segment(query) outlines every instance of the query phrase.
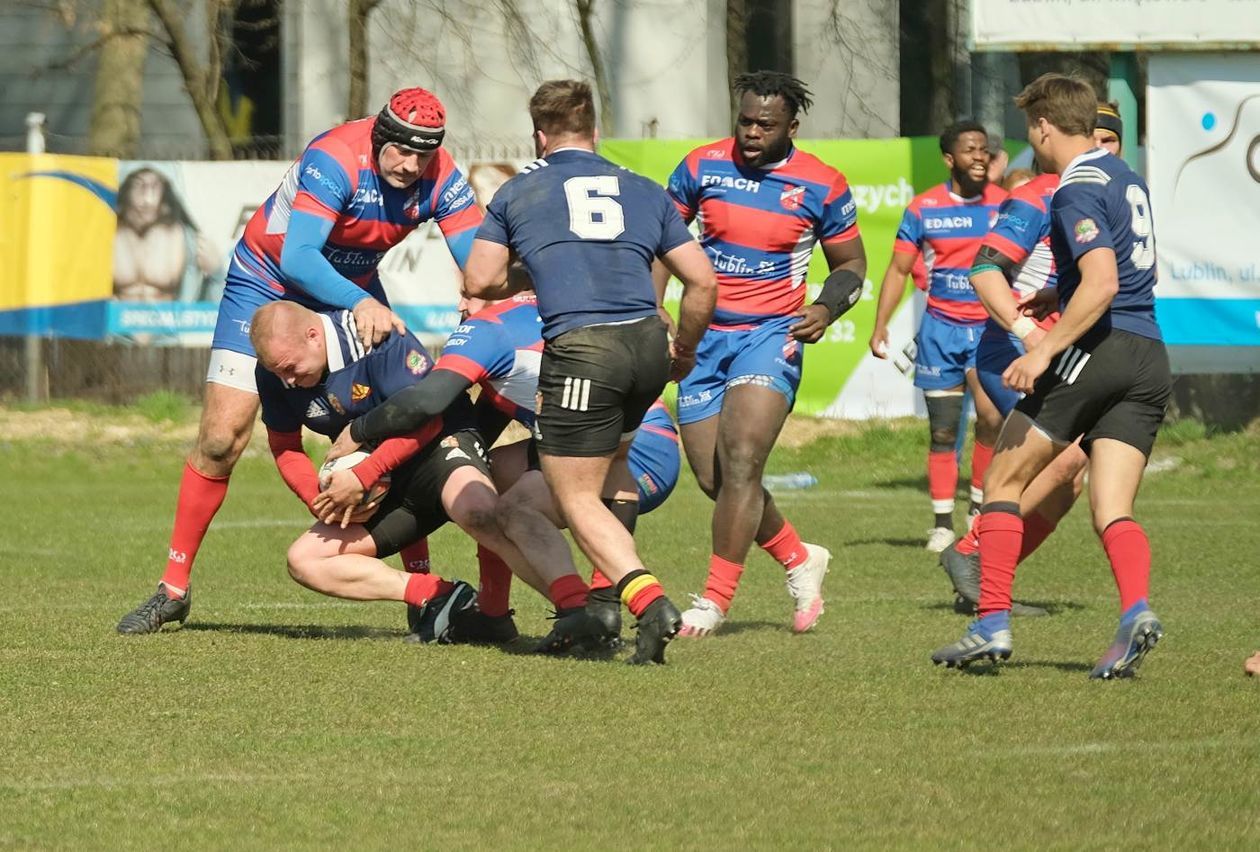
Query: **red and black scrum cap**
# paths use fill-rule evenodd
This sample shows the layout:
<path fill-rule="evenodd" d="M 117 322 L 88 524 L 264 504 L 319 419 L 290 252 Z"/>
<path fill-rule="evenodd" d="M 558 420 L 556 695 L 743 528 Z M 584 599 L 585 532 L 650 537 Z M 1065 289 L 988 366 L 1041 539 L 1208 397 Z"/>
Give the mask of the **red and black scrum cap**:
<path fill-rule="evenodd" d="M 439 99 L 429 91 L 417 87 L 397 91 L 377 116 L 373 129 L 373 143 L 378 150 L 386 144 L 392 144 L 412 150 L 424 152 L 433 150 L 440 146 L 444 137 L 445 111 Z"/>

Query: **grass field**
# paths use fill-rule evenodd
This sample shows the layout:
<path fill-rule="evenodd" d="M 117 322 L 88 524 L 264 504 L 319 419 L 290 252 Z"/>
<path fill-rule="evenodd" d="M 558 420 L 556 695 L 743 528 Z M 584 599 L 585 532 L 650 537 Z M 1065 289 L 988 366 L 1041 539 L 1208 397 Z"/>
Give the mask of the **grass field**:
<path fill-rule="evenodd" d="M 771 471 L 811 470 L 820 485 L 780 496 L 781 505 L 806 537 L 833 550 L 826 615 L 812 635 L 791 636 L 781 568 L 754 553 L 727 629 L 711 639 L 674 642 L 666 668 L 638 669 L 616 663 L 536 658 L 510 649 L 404 645 L 399 605 L 346 603 L 317 596 L 287 579 L 283 550 L 304 526 L 304 513 L 254 442 L 199 557 L 188 626 L 146 638 L 114 635 L 116 619 L 151 592 L 163 559 L 188 426 L 113 427 L 148 419 L 92 409 L 95 426 L 77 432 L 46 412 L 11 412 L 0 423 L 0 628 L 0 848 L 242 847 L 631 849 L 880 847 L 1255 848 L 1260 845 L 1260 684 L 1243 677 L 1240 663 L 1260 642 L 1256 556 L 1260 546 L 1260 434 L 1205 435 L 1193 422 L 1167 429 L 1138 508 L 1156 552 L 1152 599 L 1168 633 L 1134 681 L 1090 683 L 1086 673 L 1112 636 L 1117 615 L 1113 582 L 1081 507 L 1019 574 L 1017 596 L 1051 607 L 1053 617 L 1015 623 L 1015 657 L 997 670 L 947 671 L 930 666 L 927 655 L 966 627 L 950 606 L 945 577 L 920 545 L 929 516 L 922 482 L 922 424 L 812 429 L 817 439 L 773 456 Z M 707 559 L 709 505 L 686 477 L 669 504 L 640 523 L 639 547 L 677 602 L 701 588 Z M 435 564 L 444 574 L 475 578 L 472 545 L 445 530 L 432 540 Z M 514 602 L 525 634 L 545 633 L 544 604 L 518 586 Z"/>

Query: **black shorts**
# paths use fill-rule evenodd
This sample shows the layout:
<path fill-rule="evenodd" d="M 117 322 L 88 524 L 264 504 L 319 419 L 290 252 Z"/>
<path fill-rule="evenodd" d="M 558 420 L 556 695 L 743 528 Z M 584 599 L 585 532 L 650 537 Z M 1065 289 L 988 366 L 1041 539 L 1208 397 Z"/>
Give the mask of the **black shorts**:
<path fill-rule="evenodd" d="M 632 435 L 668 381 L 669 361 L 666 329 L 658 317 L 653 316 L 627 323 L 589 326 L 566 332 L 544 344 L 538 384 L 538 407 L 535 431 L 541 455 L 593 457 L 611 455 L 625 437 Z"/>
<path fill-rule="evenodd" d="M 461 467 L 472 466 L 489 477 L 489 468 L 480 435 L 474 430 L 463 430 L 442 436 L 394 471 L 390 489 L 376 513 L 364 524 L 376 545 L 378 557 L 389 556 L 441 527 L 449 520 L 441 501 L 441 492 L 450 475 Z"/>
<path fill-rule="evenodd" d="M 1083 435 L 1082 445 L 1087 452 L 1092 441 L 1101 438 L 1114 439 L 1130 445 L 1149 456 L 1171 395 L 1171 379 L 1168 356 L 1162 341 L 1112 329 L 1096 335 L 1091 332 L 1051 361 L 1049 369 L 1038 379 L 1033 392 L 1015 406 L 1056 442 L 1069 443 Z"/>

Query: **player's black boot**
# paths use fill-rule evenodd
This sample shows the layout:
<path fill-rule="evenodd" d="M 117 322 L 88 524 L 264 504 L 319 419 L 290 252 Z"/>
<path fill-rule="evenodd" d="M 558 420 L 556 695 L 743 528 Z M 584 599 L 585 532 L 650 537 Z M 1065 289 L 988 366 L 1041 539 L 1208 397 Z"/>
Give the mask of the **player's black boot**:
<path fill-rule="evenodd" d="M 614 651 L 621 647 L 620 631 L 621 627 L 621 601 L 613 586 L 590 590 L 586 607 L 587 613 L 601 624 L 604 634 L 593 644 L 589 641 L 585 643 L 586 649 L 594 651 Z"/>
<path fill-rule="evenodd" d="M 510 610 L 502 616 L 488 616 L 474 608 L 455 613 L 452 618 L 452 627 L 450 635 L 450 642 L 458 644 L 507 644 L 517 639 L 520 635 L 513 618 L 514 611 Z"/>
<path fill-rule="evenodd" d="M 190 613 L 191 601 L 191 584 L 182 598 L 174 598 L 168 595 L 166 584 L 159 583 L 157 590 L 148 600 L 122 618 L 116 627 L 119 634 L 144 634 L 158 632 L 165 623 L 173 621 L 184 622 Z"/>
<path fill-rule="evenodd" d="M 584 648 L 598 647 L 608 636 L 607 628 L 600 619 L 588 612 L 586 606 L 577 606 L 557 610 L 552 630 L 535 649 L 536 654 L 562 654 L 577 647 Z"/>
<path fill-rule="evenodd" d="M 465 581 L 455 581 L 450 592 L 433 597 L 422 608 L 408 607 L 409 628 L 413 626 L 413 610 L 418 610 L 415 616 L 414 629 L 403 641 L 414 643 L 452 644 L 453 624 L 461 612 L 471 609 L 475 606 L 477 591 Z"/>
<path fill-rule="evenodd" d="M 682 626 L 681 614 L 669 599 L 662 596 L 648 606 L 638 620 L 635 652 L 627 662 L 633 665 L 654 664 L 665 664 L 664 654 L 666 645 L 677 635 Z"/>

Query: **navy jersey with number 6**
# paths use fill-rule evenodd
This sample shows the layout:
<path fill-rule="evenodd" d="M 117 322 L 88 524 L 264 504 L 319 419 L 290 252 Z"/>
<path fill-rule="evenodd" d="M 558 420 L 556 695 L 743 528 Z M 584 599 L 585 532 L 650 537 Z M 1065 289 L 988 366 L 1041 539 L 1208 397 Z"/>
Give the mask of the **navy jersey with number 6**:
<path fill-rule="evenodd" d="M 656 300 L 650 274 L 651 262 L 692 238 L 662 187 L 585 149 L 565 148 L 536 161 L 497 190 L 476 237 L 511 247 L 522 260 L 533 280 L 545 340 L 587 325 L 628 321 L 656 314 Z"/>
<path fill-rule="evenodd" d="M 1082 280 L 1078 260 L 1094 248 L 1111 248 L 1115 254 L 1120 287 L 1107 311 L 1094 327 L 1118 329 L 1156 340 L 1163 339 L 1155 319 L 1154 298 L 1156 251 L 1149 193 L 1145 182 L 1120 159 L 1101 149 L 1094 149 L 1073 160 L 1064 171 L 1051 203 L 1051 247 L 1058 272 L 1058 288 L 1061 306 L 1065 307 Z"/>

